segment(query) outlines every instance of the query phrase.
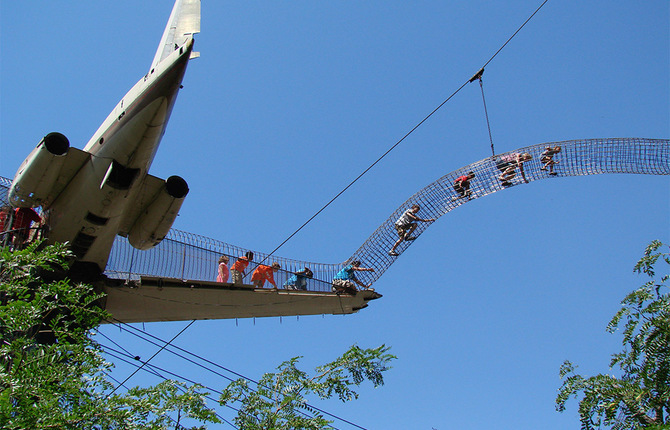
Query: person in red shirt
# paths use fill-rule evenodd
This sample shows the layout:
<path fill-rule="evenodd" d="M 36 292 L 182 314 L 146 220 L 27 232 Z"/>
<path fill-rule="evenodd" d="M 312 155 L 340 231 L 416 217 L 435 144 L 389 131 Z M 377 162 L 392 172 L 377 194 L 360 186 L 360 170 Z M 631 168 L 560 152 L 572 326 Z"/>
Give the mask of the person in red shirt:
<path fill-rule="evenodd" d="M 251 261 L 253 261 L 254 253 L 248 250 L 245 255 L 238 258 L 230 269 L 232 281 L 235 285 L 241 285 L 243 282 L 244 272 Z"/>
<path fill-rule="evenodd" d="M 3 232 L 5 229 L 7 219 L 8 219 L 11 208 L 8 206 L 2 206 L 4 207 L 0 207 L 0 232 Z"/>
<path fill-rule="evenodd" d="M 461 197 L 455 197 L 454 199 L 467 197 L 469 199 L 471 198 L 470 181 L 475 178 L 475 173 L 471 171 L 466 175 L 460 176 L 455 180 L 453 184 L 453 188 Z"/>
<path fill-rule="evenodd" d="M 270 266 L 260 264 L 253 273 L 251 278 L 252 282 L 256 288 L 263 288 L 266 280 L 273 285 L 274 289 L 277 289 L 273 274 L 280 269 L 280 265 L 276 262 L 275 262 Z"/>
<path fill-rule="evenodd" d="M 8 227 L 7 222 L 9 219 L 11 208 L 8 206 L 0 207 L 0 246 L 5 246 L 9 244 L 9 233 L 5 233 L 5 227 Z"/>
<path fill-rule="evenodd" d="M 31 208 L 16 208 L 14 211 L 14 219 L 11 228 L 14 233 L 14 247 L 21 247 L 27 240 L 30 234 L 30 229 L 33 222 L 40 223 L 42 218 Z"/>

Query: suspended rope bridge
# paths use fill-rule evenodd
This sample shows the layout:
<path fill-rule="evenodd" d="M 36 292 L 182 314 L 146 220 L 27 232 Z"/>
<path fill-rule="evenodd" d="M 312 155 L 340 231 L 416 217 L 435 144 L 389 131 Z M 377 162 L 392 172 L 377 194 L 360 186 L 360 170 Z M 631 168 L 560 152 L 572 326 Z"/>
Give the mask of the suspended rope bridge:
<path fill-rule="evenodd" d="M 334 275 L 352 261 L 360 261 L 362 267 L 374 268 L 369 272 L 356 272 L 357 278 L 365 284 L 373 284 L 399 257 L 388 253 L 399 238 L 395 223 L 407 209 L 416 204 L 421 207 L 419 216 L 424 219 L 437 219 L 454 209 L 470 201 L 505 189 L 543 179 L 612 173 L 670 175 L 670 139 L 611 138 L 552 142 L 523 147 L 513 151 L 489 157 L 451 172 L 417 192 L 392 213 L 354 253 L 342 263 L 328 264 L 283 258 L 254 251 L 255 257 L 243 282 L 250 283 L 250 274 L 258 262 L 277 261 L 282 269 L 274 275 L 279 286 L 294 273 L 308 267 L 314 272 L 313 279 L 308 280 L 307 289 L 311 291 L 330 291 Z M 159 245 L 148 251 L 135 250 L 122 236 L 116 238 L 105 273 L 109 278 L 135 280 L 142 276 L 208 281 L 216 280 L 218 259 L 222 255 L 229 255 L 231 263 L 248 249 L 203 236 L 172 229 Z M 0 178 L 0 205 L 7 205 L 7 192 L 12 180 Z M 456 179 L 474 173 L 467 190 L 453 186 Z M 411 236 L 416 239 L 433 223 L 420 221 Z M 415 241 L 402 240 L 393 253 L 400 255 Z M 549 164 L 545 150 L 560 147 L 560 151 L 553 153 Z M 516 160 L 523 154 L 530 159 L 516 163 L 508 160 Z"/>

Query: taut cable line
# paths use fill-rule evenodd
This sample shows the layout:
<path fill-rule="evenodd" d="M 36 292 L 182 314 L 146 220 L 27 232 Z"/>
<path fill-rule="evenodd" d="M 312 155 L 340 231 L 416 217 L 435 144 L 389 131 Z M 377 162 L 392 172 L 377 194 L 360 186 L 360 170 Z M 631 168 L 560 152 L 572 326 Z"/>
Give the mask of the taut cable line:
<path fill-rule="evenodd" d="M 473 80 L 468 80 L 456 90 L 400 139 L 352 181 L 298 228 L 264 258 L 261 263 L 271 256 L 315 218 L 328 207 L 337 199 L 383 159 L 410 135 L 422 125 L 469 83 Z M 539 11 L 549 0 L 544 1 L 489 59 L 485 63 L 480 70 L 481 72 L 502 50 Z"/>
<path fill-rule="evenodd" d="M 490 141 L 491 146 L 492 156 L 495 157 L 495 152 L 493 143 L 491 130 L 489 118 L 484 94 L 483 85 L 483 81 L 482 77 L 484 72 L 484 68 L 481 68 L 469 81 L 470 84 L 476 80 L 479 80 L 484 108 L 487 125 Z"/>

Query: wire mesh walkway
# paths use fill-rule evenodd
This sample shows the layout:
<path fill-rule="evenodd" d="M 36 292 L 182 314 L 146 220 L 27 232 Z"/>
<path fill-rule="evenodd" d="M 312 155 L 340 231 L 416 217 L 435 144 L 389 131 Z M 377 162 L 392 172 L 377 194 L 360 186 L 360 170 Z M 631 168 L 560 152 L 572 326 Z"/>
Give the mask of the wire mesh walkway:
<path fill-rule="evenodd" d="M 500 162 L 520 154 L 530 154 L 531 159 L 522 163 L 527 183 L 545 178 L 590 175 L 612 173 L 670 175 L 670 139 L 616 138 L 606 139 L 574 140 L 533 145 L 484 159 L 449 173 L 413 195 L 394 212 L 363 244 L 350 258 L 340 264 L 326 264 L 276 257 L 254 251 L 255 261 L 278 262 L 282 269 L 274 276 L 279 286 L 296 271 L 309 267 L 314 273 L 314 278 L 308 280 L 307 289 L 311 291 L 330 291 L 333 276 L 349 262 L 359 260 L 362 267 L 373 267 L 375 272 L 357 272 L 357 278 L 365 284 L 373 283 L 399 258 L 388 254 L 398 237 L 395 226 L 396 220 L 415 203 L 421 206 L 420 217 L 437 219 L 470 200 L 485 196 L 525 182 L 518 167 L 513 169 L 514 177 L 505 181 L 500 179 L 504 169 Z M 216 280 L 218 258 L 222 255 L 229 255 L 232 264 L 238 256 L 244 255 L 247 249 L 202 236 L 173 229 L 159 245 L 149 251 L 140 251 L 133 248 L 125 238 L 117 237 L 105 272 L 109 277 L 125 279 L 138 279 L 140 275 L 204 281 Z M 475 176 L 470 182 L 469 193 L 464 197 L 454 189 L 454 180 L 473 171 Z M 561 147 L 553 157 L 554 164 L 544 169 L 543 154 L 547 147 Z M 7 191 L 12 181 L 0 177 L 0 187 L 5 189 L 0 196 L 0 205 L 7 205 Z M 419 223 L 412 236 L 417 237 L 427 229 L 431 223 Z M 400 254 L 414 242 L 402 241 L 395 251 Z M 244 283 L 250 283 L 250 275 L 256 264 L 251 263 Z"/>

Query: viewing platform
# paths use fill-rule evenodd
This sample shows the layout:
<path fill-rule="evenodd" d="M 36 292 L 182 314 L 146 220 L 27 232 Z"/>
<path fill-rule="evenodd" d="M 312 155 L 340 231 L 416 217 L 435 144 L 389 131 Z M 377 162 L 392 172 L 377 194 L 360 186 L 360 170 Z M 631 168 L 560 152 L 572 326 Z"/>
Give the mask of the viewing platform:
<path fill-rule="evenodd" d="M 143 322 L 238 318 L 273 317 L 328 314 L 350 314 L 368 306 L 369 301 L 381 297 L 378 293 L 368 290 L 363 290 L 353 295 L 328 292 L 259 288 L 246 284 L 239 286 L 208 281 L 188 281 L 176 279 L 149 277 L 141 277 L 136 281 L 127 282 L 119 280 L 106 284 L 104 291 L 107 295 L 105 303 L 106 310 L 113 315 L 114 319 L 128 323 Z"/>

